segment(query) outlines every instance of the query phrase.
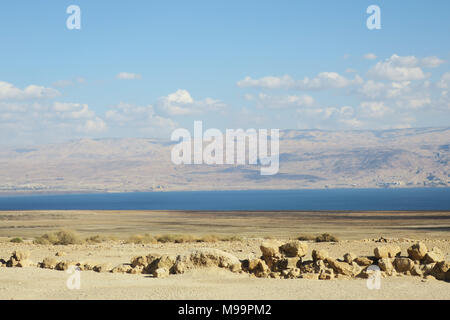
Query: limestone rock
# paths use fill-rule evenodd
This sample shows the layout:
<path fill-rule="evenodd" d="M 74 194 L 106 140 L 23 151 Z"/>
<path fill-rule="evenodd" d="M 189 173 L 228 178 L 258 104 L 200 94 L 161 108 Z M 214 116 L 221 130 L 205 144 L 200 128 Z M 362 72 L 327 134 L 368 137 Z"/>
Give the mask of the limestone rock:
<path fill-rule="evenodd" d="M 423 259 L 427 253 L 429 251 L 428 250 L 425 244 L 421 242 L 420 242 L 413 245 L 409 248 L 407 249 L 408 255 L 410 259 L 419 261 Z"/>
<path fill-rule="evenodd" d="M 350 264 L 353 262 L 353 261 L 357 256 L 352 253 L 348 253 L 344 254 L 344 261 Z"/>
<path fill-rule="evenodd" d="M 354 259 L 354 262 L 360 266 L 369 266 L 373 264 L 374 263 L 373 260 L 372 260 L 367 257 L 358 257 Z"/>
<path fill-rule="evenodd" d="M 14 251 L 12 255 L 13 258 L 17 261 L 25 260 L 29 258 L 30 256 L 30 252 L 26 251 Z"/>
<path fill-rule="evenodd" d="M 314 250 L 312 251 L 312 255 L 313 261 L 322 260 L 326 260 L 329 256 L 329 255 L 328 251 L 321 249 L 319 250 Z"/>
<path fill-rule="evenodd" d="M 393 263 L 393 259 L 389 258 L 383 258 L 378 261 L 378 265 L 382 271 L 383 271 L 388 275 L 393 275 L 394 269 Z"/>
<path fill-rule="evenodd" d="M 435 247 L 433 247 L 431 251 L 428 251 L 423 260 L 424 263 L 427 264 L 439 262 L 444 260 L 445 257 L 443 253 L 439 248 Z"/>
<path fill-rule="evenodd" d="M 291 241 L 279 247 L 280 252 L 286 256 L 289 257 L 302 257 L 306 255 L 307 254 L 308 246 L 306 243 L 298 241 Z"/>
<path fill-rule="evenodd" d="M 338 261 L 332 258 L 328 258 L 324 261 L 334 270 L 335 273 L 340 274 L 346 275 L 348 276 L 352 276 L 354 272 L 353 271 L 353 267 L 348 264 L 347 263 Z"/>
<path fill-rule="evenodd" d="M 277 241 L 271 241 L 265 241 L 260 245 L 260 249 L 264 257 L 274 257 L 279 255 L 280 254 L 279 249 L 281 242 Z"/>
<path fill-rule="evenodd" d="M 152 274 L 155 278 L 165 278 L 169 276 L 169 270 L 165 268 L 159 268 L 155 270 L 154 270 Z"/>
<path fill-rule="evenodd" d="M 411 271 L 415 264 L 414 264 L 413 260 L 412 260 L 408 258 L 397 257 L 396 259 L 395 257 L 393 264 L 395 268 L 396 271 L 402 273 L 406 272 Z"/>
<path fill-rule="evenodd" d="M 379 259 L 386 258 L 394 258 L 400 255 L 401 253 L 401 249 L 399 246 L 395 245 L 385 245 L 387 246 L 382 246 L 374 248 L 374 253 L 375 257 Z"/>

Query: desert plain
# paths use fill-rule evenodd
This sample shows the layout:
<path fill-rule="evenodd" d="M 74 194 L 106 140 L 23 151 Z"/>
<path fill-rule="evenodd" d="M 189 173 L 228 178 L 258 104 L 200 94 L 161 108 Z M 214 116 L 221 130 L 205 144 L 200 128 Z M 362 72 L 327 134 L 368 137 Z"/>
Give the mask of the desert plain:
<path fill-rule="evenodd" d="M 1 211 L 0 216 L 0 259 L 7 261 L 14 252 L 27 252 L 33 265 L 25 267 L 0 267 L 0 299 L 222 299 L 450 299 L 450 283 L 433 277 L 398 274 L 382 277 L 379 289 L 369 289 L 365 278 L 334 277 L 328 281 L 298 277 L 258 277 L 248 272 L 232 272 L 226 268 L 211 267 L 191 268 L 179 274 L 172 274 L 161 278 L 145 273 L 121 273 L 80 271 L 80 289 L 69 289 L 66 283 L 71 274 L 63 271 L 41 268 L 36 265 L 47 258 L 63 261 L 89 262 L 93 265 L 108 265 L 111 269 L 117 266 L 130 264 L 134 257 L 153 255 L 185 256 L 197 250 L 219 250 L 242 261 L 250 261 L 261 257 L 261 244 L 298 242 L 306 249 L 301 261 L 313 260 L 313 251 L 326 250 L 330 257 L 341 261 L 347 252 L 357 257 L 372 257 L 377 246 L 394 245 L 401 249 L 401 256 L 408 257 L 408 248 L 419 242 L 429 249 L 436 247 L 441 250 L 446 261 L 450 260 L 450 212 L 335 212 L 331 211 L 309 212 L 207 212 L 182 211 Z M 45 234 L 49 234 L 59 230 L 70 230 L 76 233 L 80 239 L 93 238 L 100 240 L 67 245 L 37 244 L 35 240 Z M 314 236 L 327 233 L 339 238 L 339 242 L 315 242 Z M 140 235 L 145 238 L 173 239 L 165 241 L 136 241 Z M 16 237 L 22 241 L 11 242 Z"/>

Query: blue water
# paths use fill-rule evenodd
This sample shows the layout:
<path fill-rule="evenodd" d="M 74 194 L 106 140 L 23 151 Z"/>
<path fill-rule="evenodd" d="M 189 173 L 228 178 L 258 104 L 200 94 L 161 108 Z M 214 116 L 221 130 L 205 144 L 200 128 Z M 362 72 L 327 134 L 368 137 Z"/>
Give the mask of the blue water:
<path fill-rule="evenodd" d="M 446 210 L 450 210 L 450 188 L 425 188 L 423 189 L 341 189 L 319 190 L 286 190 L 264 191 L 230 191 L 186 192 L 160 192 L 105 194 L 76 194 L 54 195 L 9 196 L 0 196 L 0 210 L 142 210 L 265 210 L 269 211 L 280 210 Z"/>

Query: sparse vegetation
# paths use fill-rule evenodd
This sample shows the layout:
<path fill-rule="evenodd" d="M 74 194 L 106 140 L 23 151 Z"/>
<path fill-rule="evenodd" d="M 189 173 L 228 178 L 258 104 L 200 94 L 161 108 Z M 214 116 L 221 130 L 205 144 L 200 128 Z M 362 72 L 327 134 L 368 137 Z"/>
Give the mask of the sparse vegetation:
<path fill-rule="evenodd" d="M 316 236 L 308 235 L 301 235 L 297 237 L 297 240 L 302 241 L 312 241 L 316 240 Z"/>
<path fill-rule="evenodd" d="M 157 243 L 157 240 L 152 236 L 151 236 L 148 234 L 143 235 L 137 234 L 138 235 L 134 235 L 130 236 L 126 241 L 125 239 L 125 243 L 144 244 L 153 244 Z"/>
<path fill-rule="evenodd" d="M 334 236 L 327 233 L 323 233 L 315 238 L 315 241 L 318 242 L 337 242 L 339 241 L 337 237 Z"/>
<path fill-rule="evenodd" d="M 11 238 L 10 242 L 15 243 L 23 243 L 23 239 L 19 237 L 17 237 L 12 239 Z"/>
<path fill-rule="evenodd" d="M 79 244 L 83 242 L 75 232 L 67 230 L 61 230 L 61 231 L 50 233 L 45 234 L 40 237 L 37 238 L 32 242 L 36 244 L 41 244 L 64 245 Z"/>

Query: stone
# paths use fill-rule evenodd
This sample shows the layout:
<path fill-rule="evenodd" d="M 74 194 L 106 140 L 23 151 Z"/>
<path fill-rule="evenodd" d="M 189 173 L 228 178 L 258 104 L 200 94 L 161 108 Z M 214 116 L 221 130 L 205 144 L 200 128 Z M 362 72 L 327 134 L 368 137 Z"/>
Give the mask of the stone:
<path fill-rule="evenodd" d="M 203 248 L 192 251 L 190 255 L 177 258 L 179 260 L 185 263 L 187 268 L 206 267 L 211 267 L 230 268 L 232 265 L 240 263 L 240 260 L 235 256 L 231 254 L 224 251 L 217 249 Z"/>
<path fill-rule="evenodd" d="M 350 264 L 351 264 L 356 257 L 357 256 L 352 253 L 347 253 L 345 254 L 344 255 L 344 261 Z"/>
<path fill-rule="evenodd" d="M 433 276 L 437 279 L 439 280 L 443 280 L 450 281 L 450 262 L 448 261 L 443 261 L 436 263 L 430 273 Z"/>
<path fill-rule="evenodd" d="M 397 257 L 396 259 L 395 257 L 393 264 L 395 268 L 396 271 L 402 273 L 406 272 L 411 271 L 415 264 L 414 263 L 411 259 L 407 258 Z"/>
<path fill-rule="evenodd" d="M 334 270 L 335 273 L 344 275 L 351 276 L 354 274 L 353 267 L 351 266 L 347 263 L 338 261 L 332 258 L 328 258 L 324 261 Z"/>
<path fill-rule="evenodd" d="M 421 278 L 424 274 L 420 266 L 421 265 L 414 265 L 414 266 L 411 270 L 411 275 L 416 276 L 420 276 Z"/>
<path fill-rule="evenodd" d="M 301 264 L 301 260 L 297 258 L 283 258 L 285 259 L 281 259 L 278 264 L 278 269 L 280 270 L 289 269 L 293 269 L 298 267 L 299 261 Z"/>
<path fill-rule="evenodd" d="M 425 256 L 427 254 L 428 250 L 425 244 L 421 242 L 420 242 L 413 245 L 409 248 L 407 249 L 408 255 L 411 260 L 415 260 L 419 261 L 422 260 Z"/>
<path fill-rule="evenodd" d="M 321 249 L 319 250 L 314 250 L 312 251 L 312 255 L 313 261 L 322 260 L 326 260 L 329 256 L 328 251 Z"/>
<path fill-rule="evenodd" d="M 109 272 L 111 269 L 109 265 L 107 264 L 100 264 L 98 265 L 97 265 L 93 267 L 93 271 L 100 273 Z"/>
<path fill-rule="evenodd" d="M 260 249 L 264 257 L 272 257 L 279 256 L 280 253 L 279 248 L 281 244 L 279 241 L 265 241 L 260 245 Z"/>
<path fill-rule="evenodd" d="M 319 278 L 319 274 L 313 273 L 302 273 L 300 277 L 303 279 L 312 280 L 318 280 Z"/>
<path fill-rule="evenodd" d="M 394 258 L 400 255 L 401 253 L 401 249 L 399 246 L 395 245 L 385 245 L 387 246 L 382 246 L 374 248 L 374 253 L 375 257 L 379 259 L 386 258 Z"/>
<path fill-rule="evenodd" d="M 302 257 L 306 255 L 307 254 L 308 246 L 306 243 L 298 241 L 291 241 L 279 247 L 279 251 L 287 257 Z"/>
<path fill-rule="evenodd" d="M 131 265 L 125 264 L 121 264 L 123 265 L 119 265 L 110 270 L 111 273 L 128 273 L 129 270 L 132 269 Z"/>
<path fill-rule="evenodd" d="M 77 263 L 66 261 L 62 261 L 57 263 L 54 269 L 57 270 L 61 271 L 65 271 L 69 269 L 70 266 L 75 266 L 76 264 Z"/>
<path fill-rule="evenodd" d="M 60 257 L 67 255 L 66 254 L 66 253 L 62 251 L 58 252 L 54 255 Z"/>
<path fill-rule="evenodd" d="M 444 260 L 445 257 L 443 253 L 439 248 L 435 247 L 433 247 L 431 251 L 428 251 L 423 260 L 424 263 L 427 264 L 439 262 Z"/>
<path fill-rule="evenodd" d="M 174 274 L 181 274 L 185 272 L 186 268 L 184 263 L 180 261 L 177 261 L 172 268 L 173 275 Z"/>
<path fill-rule="evenodd" d="M 236 263 L 238 264 L 234 264 L 230 267 L 230 271 L 234 273 L 237 273 L 242 271 L 242 267 L 241 263 Z"/>
<path fill-rule="evenodd" d="M 373 260 L 372 260 L 367 257 L 358 257 L 354 259 L 354 262 L 360 266 L 369 266 L 373 264 L 374 263 Z"/>
<path fill-rule="evenodd" d="M 55 269 L 57 264 L 58 264 L 57 260 L 53 258 L 49 257 L 45 258 L 44 259 L 40 264 L 41 269 L 42 268 L 49 269 Z"/>
<path fill-rule="evenodd" d="M 146 256 L 138 256 L 131 259 L 131 266 L 134 268 L 138 266 L 140 266 L 144 267 L 148 265 L 147 258 Z"/>
<path fill-rule="evenodd" d="M 159 268 L 155 270 L 154 270 L 152 274 L 155 278 L 165 278 L 169 276 L 169 270 L 165 268 Z"/>
<path fill-rule="evenodd" d="M 17 261 L 25 260 L 29 258 L 30 256 L 30 252 L 26 251 L 18 251 L 18 250 L 13 252 L 12 257 Z"/>
<path fill-rule="evenodd" d="M 393 259 L 389 258 L 385 258 L 378 260 L 378 265 L 382 271 L 383 271 L 388 275 L 390 276 L 393 275 L 394 269 L 395 271 L 392 261 L 393 263 Z"/>

